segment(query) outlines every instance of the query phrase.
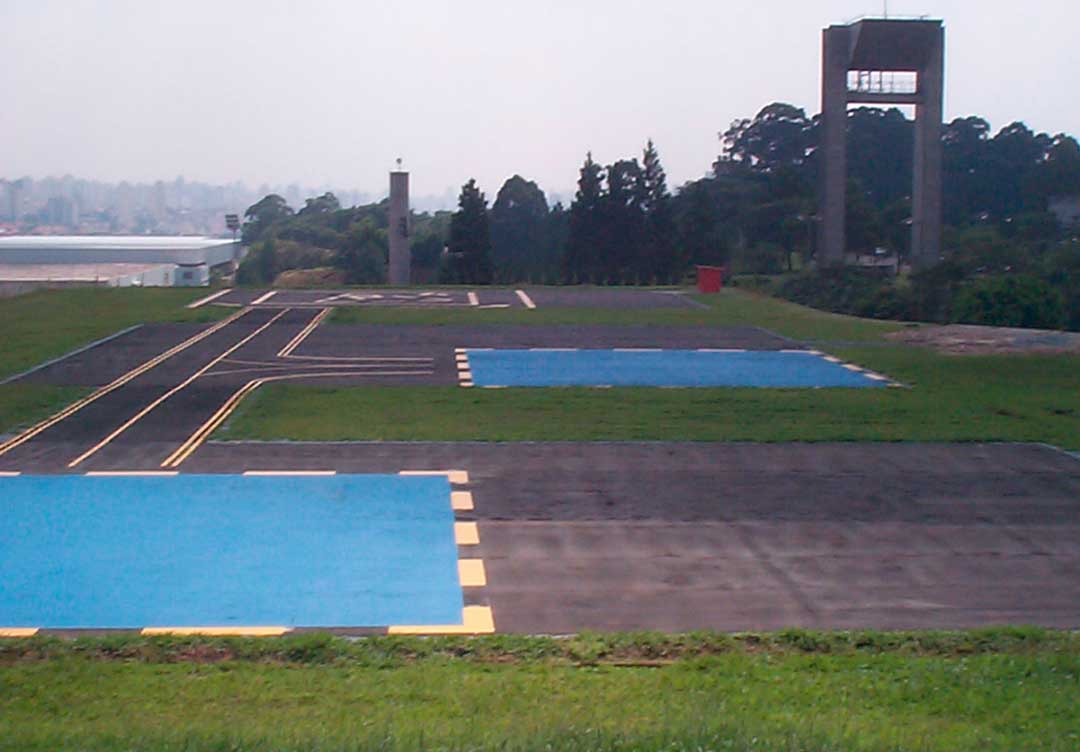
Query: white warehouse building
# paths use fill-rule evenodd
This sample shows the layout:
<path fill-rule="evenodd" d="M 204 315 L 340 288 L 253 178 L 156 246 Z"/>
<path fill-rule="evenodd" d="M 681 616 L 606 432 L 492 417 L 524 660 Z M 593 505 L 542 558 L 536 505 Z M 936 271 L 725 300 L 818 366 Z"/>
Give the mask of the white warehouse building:
<path fill-rule="evenodd" d="M 210 269 L 219 268 L 231 273 L 241 257 L 240 245 L 232 240 L 200 237 L 122 236 L 0 236 L 0 290 L 12 295 L 36 287 L 53 287 L 79 285 L 205 286 L 210 282 Z"/>

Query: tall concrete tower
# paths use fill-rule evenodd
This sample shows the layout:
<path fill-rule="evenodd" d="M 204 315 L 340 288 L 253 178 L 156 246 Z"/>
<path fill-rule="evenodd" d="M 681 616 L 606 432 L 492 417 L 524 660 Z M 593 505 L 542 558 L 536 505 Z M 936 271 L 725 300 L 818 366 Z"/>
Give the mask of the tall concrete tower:
<path fill-rule="evenodd" d="M 389 281 L 391 285 L 406 286 L 410 284 L 411 255 L 409 245 L 409 173 L 400 169 L 401 160 L 398 160 L 398 170 L 390 172 L 389 221 Z"/>
<path fill-rule="evenodd" d="M 868 19 L 846 26 L 833 26 L 824 30 L 823 49 L 820 227 L 819 258 L 825 264 L 843 262 L 847 250 L 845 232 L 847 162 L 846 151 L 848 103 L 914 105 L 916 113 L 912 219 L 911 264 L 917 268 L 935 264 L 942 254 L 942 151 L 944 68 L 944 29 L 941 20 Z"/>

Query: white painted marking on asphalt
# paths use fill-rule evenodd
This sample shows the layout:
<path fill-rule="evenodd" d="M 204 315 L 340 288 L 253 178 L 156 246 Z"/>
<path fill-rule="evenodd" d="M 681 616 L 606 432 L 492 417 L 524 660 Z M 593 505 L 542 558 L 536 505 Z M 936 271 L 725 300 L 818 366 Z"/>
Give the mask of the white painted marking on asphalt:
<path fill-rule="evenodd" d="M 468 291 L 467 295 L 470 306 L 479 306 L 479 299 L 477 293 L 473 291 Z"/>
<path fill-rule="evenodd" d="M 514 291 L 518 297 L 525 306 L 530 309 L 534 309 L 537 307 L 533 300 L 522 290 L 518 289 Z"/>
<path fill-rule="evenodd" d="M 252 301 L 250 305 L 258 305 L 265 302 L 275 295 L 276 295 L 277 291 L 275 290 L 271 290 L 258 298 Z"/>
<path fill-rule="evenodd" d="M 232 288 L 227 288 L 197 300 L 190 303 L 185 308 L 192 309 L 200 307 L 221 297 L 232 291 Z"/>
<path fill-rule="evenodd" d="M 21 475 L 21 471 L 0 471 L 0 477 L 16 477 Z"/>

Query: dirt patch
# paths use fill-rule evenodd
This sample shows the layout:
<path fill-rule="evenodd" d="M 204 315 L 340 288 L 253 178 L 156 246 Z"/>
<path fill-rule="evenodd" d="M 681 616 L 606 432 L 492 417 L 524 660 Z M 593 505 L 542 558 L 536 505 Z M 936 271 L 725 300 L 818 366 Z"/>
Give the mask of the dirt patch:
<path fill-rule="evenodd" d="M 888 339 L 914 345 L 929 347 L 941 352 L 951 354 L 1000 354 L 1067 353 L 1080 354 L 1080 333 L 1045 330 L 955 324 L 943 326 L 921 326 L 908 328 L 886 335 Z"/>

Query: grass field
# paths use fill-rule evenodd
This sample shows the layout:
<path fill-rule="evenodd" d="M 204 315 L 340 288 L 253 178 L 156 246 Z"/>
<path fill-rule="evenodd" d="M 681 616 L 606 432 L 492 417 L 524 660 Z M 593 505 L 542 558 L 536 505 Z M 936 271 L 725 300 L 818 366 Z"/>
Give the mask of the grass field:
<path fill-rule="evenodd" d="M 185 304 L 208 294 L 204 288 L 78 288 L 65 290 L 39 291 L 11 298 L 0 299 L 0 317 L 5 323 L 5 334 L 0 340 L 0 379 L 19 373 L 38 364 L 138 323 L 188 321 L 213 321 L 228 315 L 228 309 L 209 307 L 186 309 Z M 50 414 L 86 391 L 75 388 L 10 384 L 0 386 L 0 434 Z"/>
<path fill-rule="evenodd" d="M 344 750 L 348 749 L 599 750 L 1074 750 L 1080 742 L 1080 661 L 1076 635 L 1007 629 L 999 632 L 918 635 L 789 633 L 771 636 L 582 635 L 568 640 L 507 637 L 442 640 L 373 639 L 350 642 L 314 635 L 276 640 L 163 640 L 102 638 L 67 642 L 37 640 L 0 644 L 0 750 Z"/>
<path fill-rule="evenodd" d="M 942 356 L 923 349 L 890 346 L 833 349 L 842 357 L 898 379 L 910 388 L 865 390 L 731 389 L 464 389 L 457 387 L 399 387 L 376 389 L 283 385 L 265 387 L 247 400 L 218 437 L 231 439 L 352 440 L 476 440 L 493 441 L 548 440 L 830 441 L 1035 441 L 1080 450 L 1080 356 Z"/>

